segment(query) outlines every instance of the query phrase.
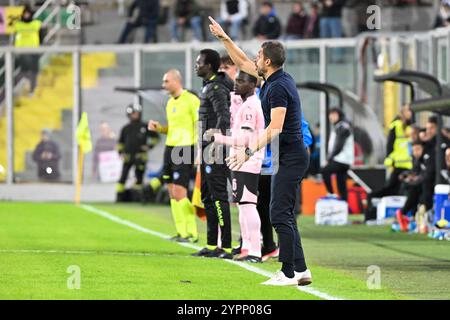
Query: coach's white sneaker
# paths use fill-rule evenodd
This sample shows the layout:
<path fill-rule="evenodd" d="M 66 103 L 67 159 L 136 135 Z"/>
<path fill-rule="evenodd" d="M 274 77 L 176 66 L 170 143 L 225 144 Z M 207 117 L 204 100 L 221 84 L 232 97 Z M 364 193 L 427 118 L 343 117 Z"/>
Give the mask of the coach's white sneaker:
<path fill-rule="evenodd" d="M 284 273 L 281 270 L 276 272 L 272 278 L 260 284 L 264 285 L 283 286 L 294 286 L 298 285 L 298 280 L 297 280 L 294 275 L 294 278 L 290 278 L 286 277 Z"/>
<path fill-rule="evenodd" d="M 312 283 L 312 275 L 310 270 L 308 269 L 303 272 L 294 272 L 295 275 L 294 278 L 297 282 L 299 286 L 304 286 L 308 285 Z"/>

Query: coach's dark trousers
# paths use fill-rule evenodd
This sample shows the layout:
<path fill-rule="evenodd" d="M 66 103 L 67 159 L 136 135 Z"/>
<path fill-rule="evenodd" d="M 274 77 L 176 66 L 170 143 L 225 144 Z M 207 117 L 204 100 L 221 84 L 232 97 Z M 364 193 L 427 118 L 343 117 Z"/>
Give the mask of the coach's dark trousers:
<path fill-rule="evenodd" d="M 258 194 L 257 210 L 259 214 L 261 222 L 261 231 L 263 244 L 262 249 L 262 255 L 271 252 L 276 249 L 276 245 L 274 241 L 272 223 L 271 225 L 270 210 L 271 188 L 271 182 L 272 176 L 268 175 L 260 175 L 259 179 Z"/>
<path fill-rule="evenodd" d="M 290 146 L 287 152 L 280 151 L 278 171 L 272 177 L 270 211 L 272 224 L 278 235 L 279 245 L 279 262 L 294 264 L 296 271 L 300 272 L 306 270 L 306 265 L 301 240 L 297 226 L 296 220 L 296 216 L 294 211 L 296 199 L 296 195 L 299 191 L 300 184 L 308 168 L 309 162 L 309 157 L 303 143 L 297 143 Z"/>

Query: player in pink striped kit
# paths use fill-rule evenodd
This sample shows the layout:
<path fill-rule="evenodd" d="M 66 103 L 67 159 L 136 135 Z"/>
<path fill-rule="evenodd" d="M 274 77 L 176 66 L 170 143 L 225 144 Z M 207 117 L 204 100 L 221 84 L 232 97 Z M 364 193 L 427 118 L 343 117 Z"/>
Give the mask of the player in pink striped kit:
<path fill-rule="evenodd" d="M 259 176 L 261 171 L 262 161 L 264 157 L 264 148 L 253 155 L 239 170 L 231 172 L 232 183 L 233 201 L 238 203 L 239 213 L 239 220 L 241 229 L 242 243 L 241 256 L 236 260 L 252 262 L 261 262 L 261 235 L 260 231 L 261 223 L 259 215 L 256 207 Z M 219 133 L 214 130 L 210 130 L 205 133 L 205 139 L 210 140 L 214 140 L 214 143 L 232 146 L 229 154 L 232 155 L 236 152 L 236 148 L 248 146 L 251 141 L 258 138 L 260 132 L 264 129 L 265 123 L 260 101 L 255 92 L 257 84 L 257 79 L 251 75 L 241 71 L 236 79 L 235 84 L 234 99 L 231 99 L 231 104 L 230 109 L 233 121 L 231 129 L 232 136 L 225 136 Z M 242 100 L 236 99 L 240 96 Z"/>

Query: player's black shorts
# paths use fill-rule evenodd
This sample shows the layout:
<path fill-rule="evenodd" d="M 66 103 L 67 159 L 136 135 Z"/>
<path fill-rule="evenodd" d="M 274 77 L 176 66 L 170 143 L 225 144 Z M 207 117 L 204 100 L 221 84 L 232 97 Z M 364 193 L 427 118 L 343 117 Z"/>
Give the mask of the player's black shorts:
<path fill-rule="evenodd" d="M 182 186 L 188 188 L 190 179 L 192 175 L 193 171 L 194 163 L 195 159 L 194 154 L 194 146 L 182 146 L 176 147 L 166 146 L 164 154 L 163 175 L 163 181 L 166 183 L 170 183 Z"/>
<path fill-rule="evenodd" d="M 259 174 L 250 173 L 246 172 L 235 171 L 231 171 L 231 180 L 232 188 L 233 202 L 238 203 L 257 203 L 258 189 L 259 178 Z"/>

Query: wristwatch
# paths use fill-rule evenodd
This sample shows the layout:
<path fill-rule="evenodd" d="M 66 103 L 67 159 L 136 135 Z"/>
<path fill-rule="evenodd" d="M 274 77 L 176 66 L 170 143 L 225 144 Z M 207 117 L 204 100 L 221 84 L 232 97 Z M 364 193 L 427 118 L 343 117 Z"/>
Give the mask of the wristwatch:
<path fill-rule="evenodd" d="M 250 157 L 251 157 L 254 155 L 254 151 L 253 153 L 252 150 L 248 147 L 246 147 L 245 152 L 246 155 Z"/>

